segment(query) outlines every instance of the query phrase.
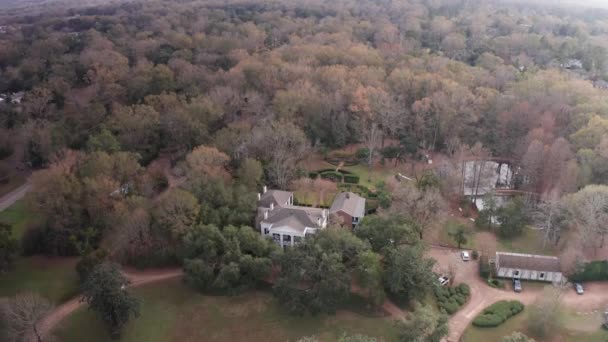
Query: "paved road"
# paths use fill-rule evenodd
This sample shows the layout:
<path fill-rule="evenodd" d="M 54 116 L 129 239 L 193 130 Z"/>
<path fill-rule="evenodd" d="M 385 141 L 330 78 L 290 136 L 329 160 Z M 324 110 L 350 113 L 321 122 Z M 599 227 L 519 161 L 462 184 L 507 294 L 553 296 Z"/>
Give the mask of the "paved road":
<path fill-rule="evenodd" d="M 23 198 L 27 192 L 31 191 L 31 184 L 28 178 L 27 182 L 11 192 L 1 197 L 0 198 L 0 211 L 2 211 L 13 205 L 17 201 Z"/>

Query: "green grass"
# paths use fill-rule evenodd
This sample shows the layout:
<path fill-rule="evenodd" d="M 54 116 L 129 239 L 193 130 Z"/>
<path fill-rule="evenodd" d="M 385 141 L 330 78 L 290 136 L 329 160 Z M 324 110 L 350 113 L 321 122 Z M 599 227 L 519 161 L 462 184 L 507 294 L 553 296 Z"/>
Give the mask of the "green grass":
<path fill-rule="evenodd" d="M 601 328 L 601 313 L 590 315 L 579 316 L 572 312 L 564 310 L 561 314 L 560 321 L 560 328 L 555 332 L 555 336 L 560 336 L 560 341 L 569 342 L 577 342 L 581 341 L 590 342 L 605 342 L 608 338 L 608 331 Z M 508 320 L 503 324 L 495 328 L 479 328 L 471 325 L 466 331 L 462 339 L 463 342 L 498 341 L 503 337 L 517 331 L 526 333 L 528 317 L 528 309 L 525 309 L 523 312 Z M 540 341 L 540 339 L 535 340 Z"/>
<path fill-rule="evenodd" d="M 0 212 L 0 222 L 4 222 L 10 224 L 12 227 L 12 234 L 16 239 L 20 240 L 25 232 L 27 225 L 36 218 L 28 212 L 26 204 L 23 200 L 19 200 L 14 204 L 10 207 Z"/>
<path fill-rule="evenodd" d="M 555 255 L 556 253 L 551 243 L 548 243 L 543 249 L 541 235 L 540 237 L 541 231 L 532 229 L 525 227 L 521 236 L 513 238 L 499 238 L 498 242 L 500 251 L 504 251 L 518 253 L 540 254 L 549 255 Z"/>
<path fill-rule="evenodd" d="M 0 274 L 0 297 L 6 297 L 13 296 L 19 293 L 28 292 L 33 292 L 38 293 L 47 298 L 53 303 L 58 304 L 70 298 L 76 294 L 78 289 L 78 278 L 75 269 L 76 259 L 72 258 L 60 258 L 50 259 L 42 257 L 31 257 L 27 258 L 21 258 L 16 261 L 11 270 L 3 274 Z"/>
<path fill-rule="evenodd" d="M 360 177 L 360 184 L 367 187 L 371 189 L 375 189 L 375 186 L 378 182 L 383 181 L 385 182 L 390 175 L 394 173 L 387 169 L 377 170 L 372 169 L 371 174 L 368 166 L 363 164 L 357 164 L 359 165 L 345 167 L 342 169 L 352 172 Z"/>
<path fill-rule="evenodd" d="M 475 249 L 476 246 L 475 241 L 475 229 L 469 225 L 465 225 L 453 219 L 448 219 L 441 229 L 439 236 L 440 243 L 446 244 L 452 246 L 457 247 L 457 244 L 454 240 L 450 235 L 451 232 L 455 232 L 459 225 L 463 227 L 466 233 L 467 243 L 461 245 L 461 248 L 471 249 Z"/>
<path fill-rule="evenodd" d="M 295 202 L 301 205 L 314 206 L 326 207 L 330 207 L 337 193 L 336 191 L 326 191 L 323 198 L 323 201 L 320 201 L 320 194 L 318 191 L 314 191 L 302 189 L 294 191 Z"/>
<path fill-rule="evenodd" d="M 254 291 L 239 296 L 205 296 L 190 289 L 177 280 L 172 280 L 166 282 L 153 284 L 134 290 L 135 295 L 142 299 L 141 316 L 128 324 L 120 341 L 145 341 L 149 342 L 162 341 L 294 341 L 303 336 L 315 335 L 323 341 L 334 341 L 345 332 L 358 333 L 379 337 L 386 341 L 394 341 L 396 337 L 392 321 L 387 318 L 367 316 L 357 311 L 339 311 L 335 316 L 297 317 L 289 315 L 280 308 L 270 293 Z M 109 337 L 102 324 L 93 313 L 85 309 L 81 309 L 61 323 L 55 331 L 58 340 L 66 342 L 75 341 L 108 341 Z"/>

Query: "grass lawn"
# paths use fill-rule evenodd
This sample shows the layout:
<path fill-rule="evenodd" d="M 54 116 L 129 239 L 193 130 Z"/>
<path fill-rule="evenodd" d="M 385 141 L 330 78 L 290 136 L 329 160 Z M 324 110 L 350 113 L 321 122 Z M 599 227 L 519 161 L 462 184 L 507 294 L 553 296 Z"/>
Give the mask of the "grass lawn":
<path fill-rule="evenodd" d="M 383 181 L 385 182 L 389 176 L 394 175 L 396 172 L 383 168 L 382 169 L 374 168 L 370 171 L 367 165 L 361 164 L 345 167 L 343 169 L 351 172 L 359 176 L 360 178 L 359 184 L 367 187 L 370 189 L 375 189 L 375 186 L 378 182 Z"/>
<path fill-rule="evenodd" d="M 547 243 L 544 249 L 542 245 L 542 240 L 540 235 L 542 232 L 538 230 L 531 229 L 526 227 L 523 231 L 522 235 L 517 237 L 508 239 L 504 238 L 499 238 L 499 250 L 504 251 L 518 253 L 543 254 L 546 255 L 555 255 L 556 253 L 551 243 Z"/>
<path fill-rule="evenodd" d="M 330 207 L 334 199 L 337 194 L 337 191 L 326 191 L 321 202 L 321 200 L 319 191 L 308 190 L 304 189 L 294 191 L 295 202 L 302 205 L 316 206 L 325 207 Z"/>
<path fill-rule="evenodd" d="M 556 332 L 554 337 L 559 335 L 559 341 L 570 342 L 577 342 L 581 341 L 590 342 L 603 342 L 608 340 L 608 331 L 602 329 L 601 326 L 602 319 L 600 314 L 579 316 L 572 312 L 566 311 L 561 312 L 560 328 Z M 516 331 L 526 333 L 528 316 L 528 309 L 525 309 L 523 312 L 508 320 L 503 324 L 495 328 L 478 328 L 471 325 L 466 331 L 462 339 L 463 342 L 498 341 L 504 336 L 509 335 Z M 535 340 L 541 341 L 539 338 Z"/>
<path fill-rule="evenodd" d="M 27 210 L 24 200 L 19 200 L 14 204 L 10 207 L 0 212 L 0 222 L 4 222 L 10 224 L 12 227 L 12 233 L 15 238 L 19 240 L 21 239 L 24 233 L 27 226 L 31 221 L 35 219 Z"/>
<path fill-rule="evenodd" d="M 53 303 L 58 304 L 70 298 L 76 294 L 78 289 L 78 278 L 75 269 L 75 265 L 77 261 L 75 258 L 55 258 L 51 259 L 42 257 L 19 258 L 15 263 L 12 270 L 0 275 L 0 297 L 6 297 L 25 292 L 35 292 L 40 294 L 49 299 Z"/>
<path fill-rule="evenodd" d="M 461 248 L 471 249 L 475 249 L 476 246 L 475 241 L 475 229 L 469 225 L 462 224 L 455 219 L 449 218 L 441 228 L 438 239 L 439 239 L 439 243 L 452 246 L 457 247 L 457 244 L 454 240 L 450 235 L 451 232 L 455 232 L 459 226 L 463 227 L 466 234 L 467 242 L 461 245 Z"/>
<path fill-rule="evenodd" d="M 365 334 L 382 338 L 385 341 L 394 341 L 396 337 L 392 322 L 389 318 L 369 317 L 357 311 L 339 311 L 335 316 L 305 317 L 290 316 L 280 308 L 270 293 L 254 291 L 238 296 L 206 296 L 189 289 L 179 280 L 172 280 L 160 283 L 151 284 L 133 291 L 142 301 L 141 316 L 127 325 L 120 341 L 247 341 L 251 342 L 262 341 L 294 341 L 303 336 L 315 335 L 323 341 L 336 341 L 344 332 Z M 57 339 L 64 342 L 77 341 L 108 341 L 109 337 L 102 324 L 93 313 L 85 309 L 81 309 L 61 323 L 55 331 Z"/>

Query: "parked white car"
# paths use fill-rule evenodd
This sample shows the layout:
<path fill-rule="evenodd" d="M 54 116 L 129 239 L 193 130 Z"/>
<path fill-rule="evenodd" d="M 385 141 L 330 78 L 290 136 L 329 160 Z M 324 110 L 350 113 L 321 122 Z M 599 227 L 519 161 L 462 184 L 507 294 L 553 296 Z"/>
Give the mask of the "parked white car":
<path fill-rule="evenodd" d="M 439 282 L 441 286 L 447 286 L 449 283 L 449 278 L 446 276 L 440 276 L 438 279 Z"/>
<path fill-rule="evenodd" d="M 470 253 L 467 251 L 462 251 L 461 253 L 461 257 L 463 261 L 469 261 L 470 259 Z"/>

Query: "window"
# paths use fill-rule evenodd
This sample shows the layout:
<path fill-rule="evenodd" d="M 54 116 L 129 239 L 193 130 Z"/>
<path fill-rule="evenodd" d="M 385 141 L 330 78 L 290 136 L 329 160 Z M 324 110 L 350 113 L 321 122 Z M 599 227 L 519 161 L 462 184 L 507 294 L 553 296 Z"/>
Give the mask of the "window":
<path fill-rule="evenodd" d="M 283 235 L 283 242 L 291 242 L 291 236 L 289 235 Z"/>
<path fill-rule="evenodd" d="M 264 235 L 269 235 L 270 233 L 268 228 L 264 228 Z"/>
<path fill-rule="evenodd" d="M 280 234 L 278 234 L 274 233 L 273 236 L 273 240 L 276 241 L 280 241 Z"/>
<path fill-rule="evenodd" d="M 539 276 L 540 279 L 544 279 L 545 277 L 545 273 L 543 272 L 541 272 Z"/>
<path fill-rule="evenodd" d="M 352 223 L 355 224 L 357 224 L 359 221 L 359 217 L 353 217 L 352 219 Z"/>

